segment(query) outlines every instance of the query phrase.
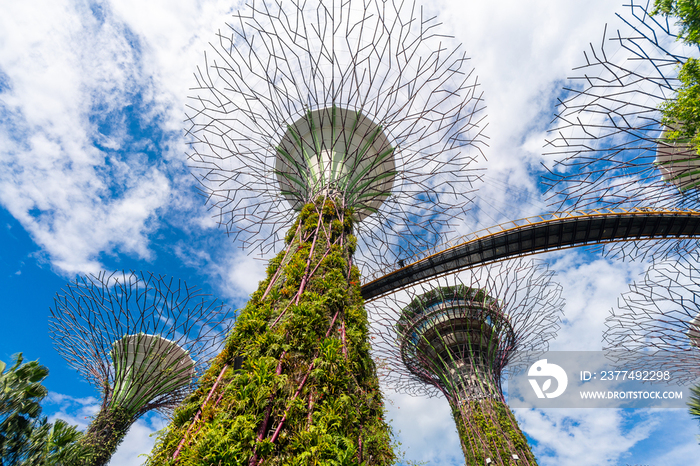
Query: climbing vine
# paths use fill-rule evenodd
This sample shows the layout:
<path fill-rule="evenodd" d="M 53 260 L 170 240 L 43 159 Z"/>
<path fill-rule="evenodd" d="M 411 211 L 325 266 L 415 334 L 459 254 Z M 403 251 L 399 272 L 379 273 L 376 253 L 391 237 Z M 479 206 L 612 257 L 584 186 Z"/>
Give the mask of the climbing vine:
<path fill-rule="evenodd" d="M 479 400 L 473 400 L 461 402 L 451 401 L 453 415 L 465 455 L 466 466 L 481 466 L 487 464 L 505 466 L 537 465 L 535 458 L 531 451 L 526 438 L 518 426 L 513 414 L 503 400 L 494 398 L 486 398 Z M 485 462 L 487 458 L 491 459 L 490 463 Z"/>
<path fill-rule="evenodd" d="M 84 450 L 86 454 L 85 458 L 79 463 L 82 466 L 102 466 L 107 464 L 130 428 L 134 421 L 134 415 L 127 410 L 122 408 L 102 409 L 91 423 L 84 436 L 80 439 L 79 444 Z"/>
<path fill-rule="evenodd" d="M 356 242 L 353 235 L 351 211 L 340 209 L 330 200 L 305 205 L 286 237 L 286 249 L 268 263 L 267 276 L 241 313 L 221 352 L 199 382 L 199 387 L 174 414 L 172 422 L 159 438 L 148 463 L 152 465 L 382 465 L 395 463 L 390 430 L 386 422 L 374 364 L 369 353 L 368 324 L 359 285 L 359 270 L 351 264 Z"/>

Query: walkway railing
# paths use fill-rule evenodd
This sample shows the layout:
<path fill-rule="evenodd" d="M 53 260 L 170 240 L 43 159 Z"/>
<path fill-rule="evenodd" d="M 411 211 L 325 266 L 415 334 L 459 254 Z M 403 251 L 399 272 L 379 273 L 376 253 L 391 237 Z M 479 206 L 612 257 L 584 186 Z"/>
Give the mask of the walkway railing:
<path fill-rule="evenodd" d="M 398 290 L 445 274 L 495 261 L 553 250 L 602 243 L 642 240 L 655 240 L 669 238 L 687 238 L 700 236 L 700 211 L 679 209 L 660 209 L 638 207 L 571 211 L 551 213 L 508 222 L 460 237 L 439 245 L 405 261 L 408 265 L 379 270 L 367 278 L 361 290 L 365 299 L 372 300 Z"/>

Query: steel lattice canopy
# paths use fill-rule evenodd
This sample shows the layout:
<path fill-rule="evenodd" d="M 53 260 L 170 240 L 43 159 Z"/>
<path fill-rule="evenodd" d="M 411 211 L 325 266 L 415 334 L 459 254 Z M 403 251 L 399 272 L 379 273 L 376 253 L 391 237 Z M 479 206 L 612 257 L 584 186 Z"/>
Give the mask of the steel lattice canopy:
<path fill-rule="evenodd" d="M 482 290 L 466 287 L 438 288 L 423 294 L 402 310 L 396 329 L 399 334 L 401 358 L 409 371 L 424 382 L 449 389 L 460 385 L 465 394 L 483 396 L 484 387 L 493 388 L 489 382 L 479 389 L 486 381 L 478 379 L 494 370 L 493 363 L 499 355 L 501 346 L 512 348 L 515 340 L 515 333 L 506 316 L 502 311 L 496 299 L 490 297 Z"/>
<path fill-rule="evenodd" d="M 303 205 L 321 196 L 326 196 L 342 203 L 345 207 L 354 208 L 356 219 L 360 221 L 378 210 L 384 200 L 390 195 L 396 173 L 393 147 L 380 126 L 359 112 L 334 106 L 310 112 L 289 126 L 276 150 L 275 172 L 282 193 L 295 210 L 300 210 Z"/>
<path fill-rule="evenodd" d="M 111 353 L 115 377 L 115 385 L 110 404 L 124 408 L 131 412 L 136 412 L 149 402 L 158 396 L 187 386 L 194 379 L 194 362 L 187 351 L 172 341 L 159 336 L 140 333 L 132 335 L 127 335 L 113 343 L 113 349 Z"/>

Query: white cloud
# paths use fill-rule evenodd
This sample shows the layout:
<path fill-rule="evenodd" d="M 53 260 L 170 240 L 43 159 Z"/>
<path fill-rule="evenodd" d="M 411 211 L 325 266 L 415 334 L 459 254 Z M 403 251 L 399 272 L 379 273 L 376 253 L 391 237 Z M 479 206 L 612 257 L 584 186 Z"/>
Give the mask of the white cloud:
<path fill-rule="evenodd" d="M 605 330 L 605 320 L 609 315 L 612 308 L 616 306 L 618 297 L 628 289 L 628 284 L 639 278 L 649 264 L 642 262 L 624 262 L 608 260 L 582 250 L 568 250 L 548 255 L 553 261 L 552 268 L 558 272 L 555 278 L 564 288 L 563 293 L 566 301 L 564 321 L 556 339 L 550 346 L 550 350 L 571 351 L 602 351 L 602 337 Z"/>
<path fill-rule="evenodd" d="M 455 466 L 464 465 L 464 458 L 448 402 L 444 397 L 429 398 L 417 397 L 385 390 L 386 407 L 388 411 L 387 418 L 391 420 L 395 435 L 401 444 L 400 450 L 405 453 L 405 458 L 414 461 L 426 461 L 432 464 Z"/>
<path fill-rule="evenodd" d="M 510 220 L 541 214 L 548 209 L 541 195 L 541 181 L 534 174 L 543 159 L 544 132 L 553 116 L 556 99 L 566 78 L 572 74 L 572 68 L 582 63 L 584 51 L 590 42 L 599 43 L 606 23 L 613 27 L 619 23 L 614 13 L 622 10 L 621 3 L 602 0 L 587 2 L 538 0 L 529 2 L 509 1 L 495 3 L 443 1 L 433 8 L 448 31 L 456 36 L 472 60 L 481 81 L 487 107 L 489 146 L 485 151 L 488 162 L 478 165 L 488 167 L 483 186 L 479 188 L 476 205 L 460 232 L 464 233 Z"/>
<path fill-rule="evenodd" d="M 150 236 L 160 225 L 160 216 L 171 211 L 186 223 L 201 215 L 203 200 L 191 194 L 192 179 L 186 171 L 181 133 L 185 102 L 202 51 L 235 6 L 228 2 L 150 2 L 147 6 L 137 2 L 87 3 L 62 0 L 5 4 L 0 22 L 0 143 L 0 202 L 19 220 L 58 271 L 67 274 L 94 272 L 101 268 L 101 254 L 124 254 L 151 260 Z"/>
<path fill-rule="evenodd" d="M 113 456 L 109 464 L 113 466 L 141 466 L 146 460 L 146 456 L 142 456 L 151 452 L 156 439 L 157 431 L 164 428 L 167 424 L 166 420 L 157 415 L 151 415 L 140 419 L 132 425 L 124 439 Z"/>
<path fill-rule="evenodd" d="M 522 429 L 537 441 L 538 445 L 533 450 L 541 466 L 578 466 L 582 464 L 601 465 L 616 465 L 622 456 L 639 442 L 647 439 L 658 423 L 650 414 L 643 414 L 631 429 L 625 426 L 625 410 L 603 409 L 550 409 L 548 410 L 516 410 L 516 416 Z"/>
<path fill-rule="evenodd" d="M 98 270 L 101 254 L 127 254 L 147 259 L 152 257 L 151 236 L 165 215 L 180 215 L 187 228 L 213 229 L 213 223 L 181 186 L 189 186 L 179 134 L 191 77 L 206 45 L 241 2 L 209 1 L 125 1 L 95 4 L 58 0 L 5 3 L 0 18 L 0 84 L 0 143 L 0 202 L 24 225 L 56 269 L 68 274 Z M 489 170 L 472 215 L 459 230 L 462 234 L 507 220 L 538 214 L 544 209 L 537 178 L 531 172 L 542 160 L 539 149 L 556 94 L 573 67 L 581 62 L 589 42 L 599 43 L 606 22 L 615 23 L 623 1 L 510 0 L 493 3 L 443 0 L 430 6 L 444 24 L 439 32 L 456 35 L 480 76 L 489 115 L 490 148 L 486 152 Z M 555 345 L 559 349 L 599 349 L 605 317 L 628 282 L 642 271 L 643 264 L 622 264 L 566 251 L 552 256 L 567 298 L 567 320 Z M 654 424 L 648 418 L 629 430 L 618 412 L 530 412 L 520 416 L 525 430 L 540 442 L 545 461 L 575 461 L 567 449 L 585 445 L 594 450 L 596 440 L 606 444 L 600 461 L 618 458 L 648 435 Z M 395 405 L 388 408 L 410 458 L 459 464 L 462 454 L 446 400 L 427 400 L 388 393 Z M 186 244 L 175 247 L 179 260 L 214 278 L 229 297 L 247 297 L 263 276 L 265 264 L 229 246 L 217 257 Z M 112 464 L 141 464 L 134 455 L 151 450 L 147 433 L 156 429 L 155 421 L 139 421 L 130 432 Z M 164 134 L 158 160 L 148 159 L 155 143 L 136 139 L 127 127 L 128 110 L 137 97 L 144 103 L 135 119 L 152 123 Z M 74 400 L 53 395 L 60 412 L 82 426 L 95 411 L 96 400 Z M 669 453 L 657 464 L 685 464 Z M 685 443 L 677 451 L 689 451 Z"/>
<path fill-rule="evenodd" d="M 0 202 L 18 219 L 47 254 L 55 267 L 68 273 L 94 271 L 99 268 L 98 255 L 116 250 L 144 258 L 149 258 L 147 234 L 152 230 L 155 211 L 166 203 L 171 186 L 159 163 L 149 162 L 141 146 L 129 147 L 131 135 L 126 134 L 126 110 L 149 87 L 141 75 L 138 50 L 129 39 L 128 27 L 108 16 L 101 22 L 93 16 L 87 5 L 58 1 L 29 5 L 16 2 L 5 6 L 0 25 L 0 67 L 7 78 L 7 89 L 3 91 L 0 110 L 6 122 L 0 129 Z M 125 151 L 124 157 L 109 150 L 117 147 Z"/>
<path fill-rule="evenodd" d="M 179 242 L 174 248 L 175 254 L 185 265 L 196 268 L 217 285 L 218 297 L 246 300 L 249 295 L 258 288 L 259 282 L 265 278 L 266 274 L 267 260 L 253 254 L 248 254 L 234 245 L 226 243 L 217 248 L 215 255 L 186 242 Z M 222 242 L 227 241 L 222 238 Z"/>
<path fill-rule="evenodd" d="M 697 456 L 700 430 L 697 419 L 692 418 L 684 409 L 681 413 L 677 410 L 670 410 L 653 414 L 659 421 L 658 427 L 649 438 L 649 444 L 657 443 L 665 446 L 660 448 L 656 451 L 645 454 L 645 463 L 652 465 L 684 465 Z"/>
<path fill-rule="evenodd" d="M 54 392 L 49 392 L 43 404 L 44 414 L 48 414 L 48 418 L 51 423 L 58 418 L 63 420 L 72 425 L 76 425 L 81 430 L 86 429 L 89 424 L 92 417 L 96 415 L 100 408 L 100 401 L 93 397 L 76 398 L 67 395 Z"/>

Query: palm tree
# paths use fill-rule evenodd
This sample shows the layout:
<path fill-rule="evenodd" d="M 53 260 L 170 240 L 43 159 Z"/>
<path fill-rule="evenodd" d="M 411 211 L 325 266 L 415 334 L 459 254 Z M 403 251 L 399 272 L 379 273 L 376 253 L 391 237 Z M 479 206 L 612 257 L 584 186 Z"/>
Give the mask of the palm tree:
<path fill-rule="evenodd" d="M 88 454 L 86 450 L 82 448 L 78 442 L 83 435 L 76 426 L 72 426 L 59 418 L 53 423 L 48 423 L 45 417 L 34 423 L 29 440 L 29 446 L 23 459 L 18 466 L 68 466 L 80 463 Z"/>
<path fill-rule="evenodd" d="M 22 353 L 16 355 L 13 365 L 6 371 L 7 365 L 0 360 L 0 466 L 67 466 L 75 464 L 87 455 L 77 441 L 84 435 L 74 427 L 59 419 L 50 424 L 46 417 L 41 417 L 41 402 L 49 392 L 41 383 L 49 373 L 47 368 L 35 361 L 23 364 Z"/>
<path fill-rule="evenodd" d="M 40 401 L 46 396 L 49 391 L 40 383 L 48 374 L 48 369 L 36 361 L 22 364 L 23 360 L 22 353 L 16 355 L 14 364 L 6 371 L 7 365 L 0 360 L 0 466 L 19 463 L 28 445 L 34 422 L 39 418 L 41 411 Z"/>

